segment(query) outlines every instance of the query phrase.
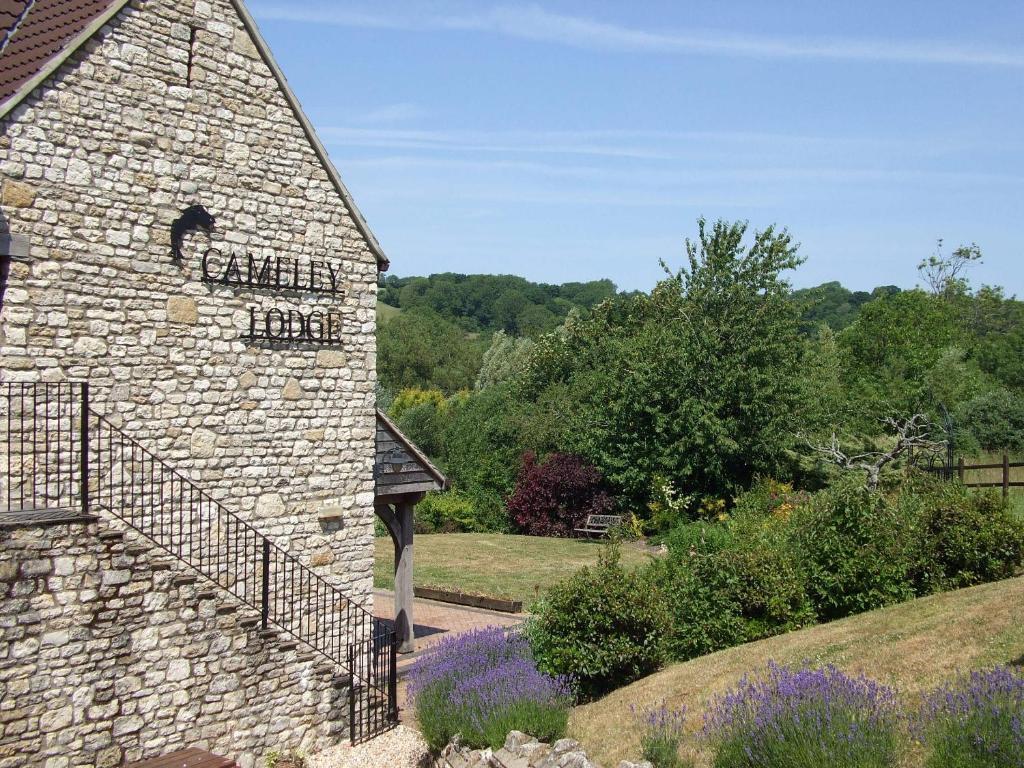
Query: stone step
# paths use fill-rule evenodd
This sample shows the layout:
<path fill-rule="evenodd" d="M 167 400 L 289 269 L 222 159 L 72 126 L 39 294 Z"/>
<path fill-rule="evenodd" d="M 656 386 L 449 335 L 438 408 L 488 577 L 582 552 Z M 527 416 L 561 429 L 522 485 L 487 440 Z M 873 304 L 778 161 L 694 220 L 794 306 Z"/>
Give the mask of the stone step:
<path fill-rule="evenodd" d="M 99 532 L 98 537 L 101 541 L 108 542 L 114 542 L 123 541 L 125 537 L 124 532 L 116 530 L 107 529 Z"/>
<path fill-rule="evenodd" d="M 227 615 L 234 614 L 238 609 L 237 604 L 226 604 L 218 607 L 215 611 L 217 615 Z"/>
<path fill-rule="evenodd" d="M 182 586 L 195 584 L 198 577 L 193 574 L 186 573 L 177 575 L 172 579 L 172 583 L 176 586 Z"/>
<path fill-rule="evenodd" d="M 261 620 L 259 617 L 249 616 L 238 619 L 238 624 L 242 627 L 248 629 L 261 625 Z"/>
<path fill-rule="evenodd" d="M 205 588 L 196 592 L 196 599 L 201 601 L 208 600 L 212 600 L 217 598 L 221 595 L 218 590 L 210 588 Z"/>

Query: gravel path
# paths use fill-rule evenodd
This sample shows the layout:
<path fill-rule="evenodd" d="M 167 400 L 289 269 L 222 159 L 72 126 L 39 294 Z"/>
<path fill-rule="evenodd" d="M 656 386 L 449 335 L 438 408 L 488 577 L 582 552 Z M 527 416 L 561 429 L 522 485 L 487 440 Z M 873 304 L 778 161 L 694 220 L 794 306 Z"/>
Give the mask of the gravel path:
<path fill-rule="evenodd" d="M 426 744 L 418 732 L 403 725 L 399 725 L 393 729 L 367 742 L 354 747 L 346 743 L 331 747 L 319 753 L 309 756 L 307 760 L 309 768 L 402 768 L 426 768 L 431 764 Z"/>

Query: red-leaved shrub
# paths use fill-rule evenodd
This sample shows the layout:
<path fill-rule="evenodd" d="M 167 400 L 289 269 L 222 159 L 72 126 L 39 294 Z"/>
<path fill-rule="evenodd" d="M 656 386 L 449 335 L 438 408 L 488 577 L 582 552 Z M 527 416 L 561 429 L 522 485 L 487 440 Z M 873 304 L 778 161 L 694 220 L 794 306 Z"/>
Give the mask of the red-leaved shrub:
<path fill-rule="evenodd" d="M 612 507 L 612 500 L 602 487 L 602 477 L 599 471 L 577 456 L 563 453 L 552 453 L 540 464 L 531 451 L 522 456 L 522 464 L 514 490 L 507 502 L 508 513 L 520 532 L 529 535 L 560 537 L 571 537 L 574 528 L 581 527 L 589 514 L 608 514 Z"/>

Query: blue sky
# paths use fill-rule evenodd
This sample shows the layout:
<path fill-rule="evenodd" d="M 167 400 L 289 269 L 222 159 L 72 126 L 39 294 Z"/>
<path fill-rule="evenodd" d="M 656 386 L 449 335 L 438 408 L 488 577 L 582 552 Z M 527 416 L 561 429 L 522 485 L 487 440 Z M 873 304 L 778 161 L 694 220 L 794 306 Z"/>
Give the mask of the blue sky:
<path fill-rule="evenodd" d="M 679 266 L 685 237 L 694 235 L 696 217 L 746 219 L 757 229 L 773 223 L 789 228 L 808 260 L 791 279 L 799 287 L 836 279 L 855 289 L 917 283 L 916 265 L 943 237 L 949 247 L 976 241 L 986 256 L 971 278 L 1024 296 L 1024 2 L 753 2 L 739 1 L 643 2 L 340 2 L 250 0 L 251 11 L 398 275 L 447 271 L 510 273 L 549 283 L 610 277 L 623 289 L 649 289 L 662 274 L 658 259 Z"/>

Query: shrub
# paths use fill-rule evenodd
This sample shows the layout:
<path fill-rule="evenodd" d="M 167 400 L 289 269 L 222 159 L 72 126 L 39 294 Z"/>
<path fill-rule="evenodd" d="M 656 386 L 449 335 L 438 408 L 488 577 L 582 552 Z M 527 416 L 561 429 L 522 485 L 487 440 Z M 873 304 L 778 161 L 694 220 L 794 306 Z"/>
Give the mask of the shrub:
<path fill-rule="evenodd" d="M 928 746 L 925 768 L 1022 768 L 1024 764 L 1024 678 L 1004 666 L 992 670 L 978 672 L 935 690 L 925 698 L 920 711 L 912 724 L 911 731 Z"/>
<path fill-rule="evenodd" d="M 957 421 L 961 427 L 981 449 L 989 451 L 1002 450 L 1013 452 L 1024 451 L 1024 399 L 1005 389 L 998 389 L 976 396 L 962 405 L 957 414 Z"/>
<path fill-rule="evenodd" d="M 914 478 L 901 493 L 899 502 L 906 516 L 917 515 L 920 549 L 915 583 L 919 594 L 969 586 L 1012 576 L 1024 558 L 1024 525 L 1016 519 L 996 492 L 976 493 L 957 483 L 949 483 L 930 478 Z"/>
<path fill-rule="evenodd" d="M 617 545 L 611 544 L 602 553 L 596 567 L 585 567 L 550 590 L 546 597 L 534 605 L 534 612 L 527 629 L 534 655 L 543 671 L 553 674 L 570 676 L 583 697 L 593 697 L 654 672 L 664 660 L 669 621 L 664 601 L 651 580 L 641 570 L 626 570 L 620 565 Z"/>
<path fill-rule="evenodd" d="M 389 408 L 389 416 L 397 421 L 401 419 L 405 411 L 413 407 L 428 404 L 438 409 L 444 408 L 446 400 L 444 393 L 438 388 L 408 387 L 400 390 L 394 397 Z"/>
<path fill-rule="evenodd" d="M 401 415 L 395 422 L 404 435 L 429 456 L 435 459 L 444 455 L 444 438 L 448 417 L 448 411 L 444 404 L 439 405 L 432 400 L 408 406 L 401 411 Z"/>
<path fill-rule="evenodd" d="M 494 522 L 474 504 L 474 499 L 464 492 L 455 489 L 442 493 L 428 493 L 416 507 L 415 521 L 417 533 L 487 532 L 494 529 Z"/>
<path fill-rule="evenodd" d="M 663 476 L 657 474 L 653 479 L 653 486 L 652 499 L 648 504 L 650 515 L 648 526 L 652 533 L 659 533 L 670 530 L 691 518 L 689 511 L 694 505 L 694 496 L 686 494 L 680 494 L 671 482 Z"/>
<path fill-rule="evenodd" d="M 815 614 L 806 590 L 803 574 L 781 531 L 771 528 L 762 528 L 759 520 L 747 525 L 734 520 L 727 524 L 694 523 L 679 527 L 666 538 L 670 556 L 651 565 L 652 573 L 666 599 L 673 619 L 669 645 L 670 656 L 675 659 L 688 659 L 740 643 L 765 637 L 814 623 Z"/>
<path fill-rule="evenodd" d="M 502 746 L 509 730 L 521 730 L 546 741 L 554 741 L 564 734 L 572 699 L 567 679 L 542 674 L 532 660 L 526 638 L 519 633 L 506 634 L 501 627 L 490 627 L 447 638 L 413 664 L 409 674 L 409 693 L 422 734 L 432 751 L 440 751 L 457 733 L 464 744 L 476 748 Z"/>
<path fill-rule="evenodd" d="M 870 491 L 851 478 L 844 478 L 831 487 L 814 495 L 810 503 L 798 507 L 792 512 L 789 525 L 791 539 L 806 575 L 808 593 L 819 617 L 830 620 L 903 601 L 914 597 L 912 573 L 915 567 L 917 541 L 915 527 L 891 505 L 881 493 Z"/>
<path fill-rule="evenodd" d="M 651 763 L 654 768 L 685 768 L 693 763 L 682 759 L 678 753 L 683 736 L 685 716 L 685 708 L 681 710 L 669 710 L 664 702 L 659 708 L 639 711 L 633 710 L 642 730 L 640 739 L 643 759 Z"/>
<path fill-rule="evenodd" d="M 530 535 L 567 537 L 572 535 L 573 529 L 582 525 L 588 514 L 607 514 L 612 508 L 611 499 L 603 489 L 601 474 L 578 456 L 553 452 L 543 463 L 538 463 L 532 451 L 522 456 L 522 465 L 514 490 L 507 503 L 509 513 L 520 532 Z"/>
<path fill-rule="evenodd" d="M 851 678 L 833 667 L 791 669 L 771 663 L 763 676 L 742 679 L 736 688 L 716 698 L 711 709 L 705 714 L 704 735 L 716 747 L 713 768 L 783 768 L 828 766 L 832 768 L 888 768 L 897 765 L 899 747 L 898 730 L 900 719 L 894 690 L 863 677 Z"/>

